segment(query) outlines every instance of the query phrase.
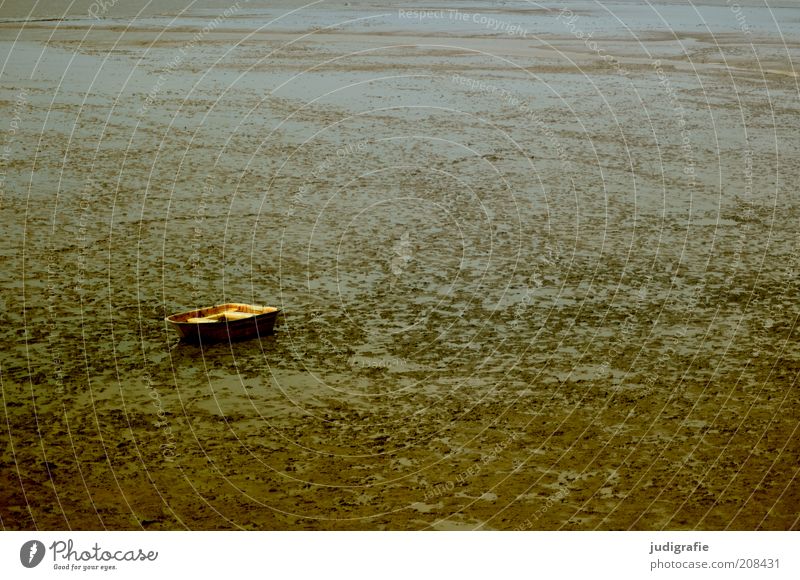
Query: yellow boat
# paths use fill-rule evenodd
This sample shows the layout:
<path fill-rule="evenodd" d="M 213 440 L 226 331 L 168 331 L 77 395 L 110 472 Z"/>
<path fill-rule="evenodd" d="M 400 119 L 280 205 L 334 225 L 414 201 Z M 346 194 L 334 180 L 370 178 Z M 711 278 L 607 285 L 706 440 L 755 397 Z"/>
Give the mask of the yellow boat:
<path fill-rule="evenodd" d="M 272 333 L 279 312 L 279 308 L 258 306 L 240 303 L 227 303 L 218 305 L 170 315 L 166 319 L 176 330 L 182 339 L 192 342 L 207 343 L 240 340 L 268 335 Z"/>

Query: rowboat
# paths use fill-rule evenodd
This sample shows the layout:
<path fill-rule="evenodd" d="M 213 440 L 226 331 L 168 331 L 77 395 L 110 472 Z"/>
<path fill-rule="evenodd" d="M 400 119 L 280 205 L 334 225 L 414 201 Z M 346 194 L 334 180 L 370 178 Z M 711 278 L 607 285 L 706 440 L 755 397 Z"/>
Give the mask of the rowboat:
<path fill-rule="evenodd" d="M 169 316 L 166 319 L 184 340 L 192 342 L 209 343 L 213 342 L 241 340 L 258 336 L 265 336 L 272 333 L 279 312 L 279 308 L 257 306 L 239 303 L 227 303 L 194 310 Z"/>

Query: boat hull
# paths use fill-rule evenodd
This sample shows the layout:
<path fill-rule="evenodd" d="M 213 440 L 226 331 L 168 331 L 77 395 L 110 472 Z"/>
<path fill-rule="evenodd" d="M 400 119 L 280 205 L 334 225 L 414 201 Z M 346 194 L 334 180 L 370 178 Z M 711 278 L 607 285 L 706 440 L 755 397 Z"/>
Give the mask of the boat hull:
<path fill-rule="evenodd" d="M 211 307 L 194 310 L 170 316 L 166 319 L 184 341 L 195 343 L 209 343 L 244 340 L 272 334 L 280 310 L 275 308 L 262 307 L 238 303 L 227 303 Z M 195 322 L 199 319 L 220 316 L 226 312 L 247 313 L 253 316 L 237 320 L 227 320 L 222 317 L 217 321 L 211 322 Z"/>

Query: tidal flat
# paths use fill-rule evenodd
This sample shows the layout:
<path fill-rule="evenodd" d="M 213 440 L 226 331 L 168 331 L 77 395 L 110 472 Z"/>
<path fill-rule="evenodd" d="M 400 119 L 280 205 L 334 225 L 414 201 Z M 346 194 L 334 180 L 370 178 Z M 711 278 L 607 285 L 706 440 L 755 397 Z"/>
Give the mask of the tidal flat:
<path fill-rule="evenodd" d="M 44 2 L 33 15 L 22 1 L 0 7 L 0 388 L 4 415 L 0 439 L 0 523 L 4 529 L 547 530 L 790 530 L 799 528 L 800 410 L 798 333 L 800 252 L 799 8 L 710 2 L 690 6 L 671 3 L 410 3 L 402 9 L 379 3 L 172 2 L 142 11 L 146 3 L 76 3 L 67 15 L 58 2 Z M 199 347 L 181 343 L 163 319 L 172 313 L 225 302 L 263 303 L 283 310 L 274 334 L 254 340 Z"/>

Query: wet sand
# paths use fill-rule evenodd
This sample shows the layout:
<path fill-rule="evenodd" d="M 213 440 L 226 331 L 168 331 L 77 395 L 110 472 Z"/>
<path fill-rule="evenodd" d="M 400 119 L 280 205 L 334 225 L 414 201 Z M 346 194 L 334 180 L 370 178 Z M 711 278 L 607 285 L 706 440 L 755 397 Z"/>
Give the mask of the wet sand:
<path fill-rule="evenodd" d="M 67 20 L 0 23 L 0 148 L 2 242 L 0 246 L 0 381 L 4 411 L 0 479 L 0 522 L 4 529 L 570 529 L 798 529 L 798 452 L 798 316 L 800 136 L 797 127 L 797 34 L 754 22 L 748 35 L 731 13 L 726 32 L 686 26 L 613 31 L 602 13 L 534 12 L 458 8 L 528 28 L 525 36 L 398 18 L 396 9 L 323 4 L 281 25 L 243 8 L 207 33 L 202 28 L 230 5 L 173 16 Z M 284 310 L 273 337 L 201 348 L 180 343 L 162 318 L 170 313 L 222 302 L 269 304 Z"/>

